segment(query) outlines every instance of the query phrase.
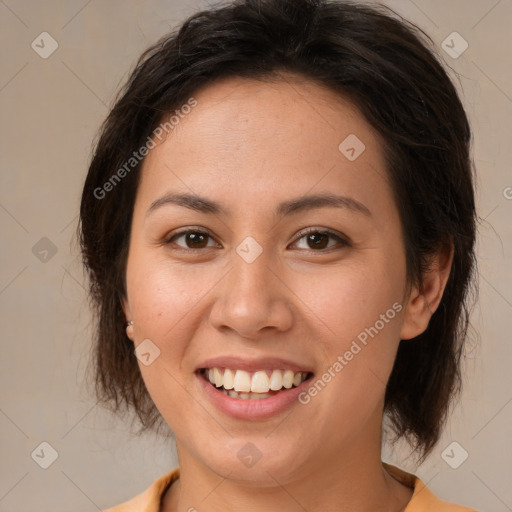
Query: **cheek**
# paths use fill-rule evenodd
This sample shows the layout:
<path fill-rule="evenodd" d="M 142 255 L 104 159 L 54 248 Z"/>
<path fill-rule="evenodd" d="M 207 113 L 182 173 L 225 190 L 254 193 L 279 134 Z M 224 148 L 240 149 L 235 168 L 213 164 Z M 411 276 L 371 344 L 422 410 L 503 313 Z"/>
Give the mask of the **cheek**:
<path fill-rule="evenodd" d="M 194 271 L 191 266 L 186 269 L 182 266 L 173 265 L 161 257 L 156 257 L 149 252 L 135 251 L 130 256 L 127 267 L 127 279 L 128 297 L 134 320 L 134 333 L 136 346 L 148 339 L 156 345 L 160 351 L 158 358 L 148 367 L 139 362 L 141 373 L 147 388 L 157 407 L 166 418 L 183 404 L 187 404 L 187 396 L 185 392 L 187 374 L 183 376 L 181 366 L 185 364 L 190 342 L 201 320 L 197 314 L 205 296 L 215 283 L 212 273 Z"/>
<path fill-rule="evenodd" d="M 196 268 L 192 265 L 171 263 L 162 255 L 152 255 L 150 251 L 133 251 L 127 266 L 127 284 L 129 301 L 137 325 L 142 328 L 145 332 L 137 331 L 138 336 L 154 337 L 155 341 L 162 343 L 169 338 L 175 338 L 173 331 L 186 321 L 187 316 L 197 307 L 216 281 L 214 272 L 206 272 Z"/>
<path fill-rule="evenodd" d="M 315 287 L 302 286 L 301 300 L 310 307 L 315 319 L 314 330 L 323 334 L 316 337 L 318 350 L 322 355 L 321 365 L 324 371 L 316 377 L 320 380 L 312 391 L 314 396 L 326 393 L 318 402 L 317 407 L 328 407 L 324 417 L 336 416 L 335 425 L 346 421 L 347 425 L 357 417 L 361 420 L 375 408 L 383 398 L 387 381 L 391 372 L 399 342 L 403 306 L 401 303 L 404 279 L 400 265 L 392 265 L 382 260 L 355 269 L 346 267 L 331 275 L 319 273 L 314 279 Z"/>
<path fill-rule="evenodd" d="M 394 334 L 398 332 L 398 307 L 393 305 L 401 302 L 404 283 L 402 274 L 385 263 L 376 261 L 371 264 L 341 267 L 330 272 L 322 271 L 310 276 L 297 278 L 303 284 L 295 283 L 293 289 L 297 289 L 301 300 L 314 314 L 315 322 L 320 332 L 325 332 L 326 338 L 339 341 L 333 343 L 333 349 L 343 349 L 347 342 L 355 338 L 362 332 L 378 323 L 377 327 L 383 336 L 389 338 L 385 333 Z M 385 328 L 381 325 L 384 320 Z"/>
<path fill-rule="evenodd" d="M 186 408 L 190 406 L 190 397 L 186 390 L 188 375 L 183 375 L 181 367 L 186 356 L 190 341 L 199 320 L 193 312 L 212 285 L 205 273 L 201 278 L 189 268 L 186 271 L 149 252 L 135 251 L 130 255 L 127 267 L 127 284 L 129 300 L 135 323 L 134 333 L 136 347 L 149 338 L 160 350 L 159 355 L 148 367 L 139 361 L 139 367 L 146 387 L 154 403 L 167 423 L 178 432 L 186 431 Z"/>

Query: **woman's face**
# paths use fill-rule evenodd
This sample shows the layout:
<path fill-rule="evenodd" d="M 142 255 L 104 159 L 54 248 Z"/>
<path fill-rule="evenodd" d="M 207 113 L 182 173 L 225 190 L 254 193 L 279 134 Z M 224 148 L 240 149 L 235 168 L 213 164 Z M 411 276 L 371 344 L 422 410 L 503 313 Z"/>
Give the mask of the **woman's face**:
<path fill-rule="evenodd" d="M 271 485 L 288 482 L 316 468 L 325 468 L 379 449 L 385 388 L 405 324 L 406 267 L 400 220 L 387 177 L 380 139 L 356 108 L 330 90 L 290 75 L 283 81 L 268 83 L 235 78 L 218 82 L 195 94 L 197 104 L 146 157 L 134 209 L 127 269 L 126 317 L 135 323 L 129 334 L 138 348 L 139 364 L 149 394 L 177 438 L 180 464 L 206 467 L 221 475 Z M 248 400 L 261 394 L 233 398 L 205 380 L 204 367 L 228 386 L 264 390 L 275 387 L 268 398 Z M 298 381 L 308 375 L 306 382 L 287 390 L 291 376 Z"/>

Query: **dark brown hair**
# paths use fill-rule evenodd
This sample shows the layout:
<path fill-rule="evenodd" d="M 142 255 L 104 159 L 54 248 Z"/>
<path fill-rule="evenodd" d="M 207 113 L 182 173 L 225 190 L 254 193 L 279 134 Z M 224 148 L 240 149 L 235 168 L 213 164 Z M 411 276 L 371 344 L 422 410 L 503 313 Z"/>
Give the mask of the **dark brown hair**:
<path fill-rule="evenodd" d="M 261 80 L 279 79 L 279 72 L 290 71 L 321 84 L 351 100 L 380 134 L 388 172 L 403 226 L 409 283 L 420 283 L 430 255 L 440 248 L 453 243 L 454 260 L 444 295 L 425 332 L 410 341 L 401 341 L 385 396 L 385 411 L 397 438 L 405 437 L 418 454 L 426 456 L 437 442 L 452 400 L 460 390 L 460 362 L 468 327 L 470 289 L 474 267 L 475 213 L 469 123 L 455 88 L 432 49 L 432 41 L 418 28 L 405 21 L 388 8 L 345 1 L 299 0 L 239 0 L 194 14 L 182 26 L 147 50 L 141 57 L 102 127 L 84 186 L 80 212 L 79 238 L 90 283 L 90 293 L 97 317 L 94 364 L 97 397 L 116 411 L 134 409 L 144 431 L 161 423 L 160 416 L 143 383 L 131 341 L 126 337 L 122 302 L 125 292 L 125 275 L 131 220 L 141 166 L 139 162 L 106 192 L 104 186 L 146 141 L 165 116 L 182 105 L 200 88 L 224 77 L 244 77 Z"/>

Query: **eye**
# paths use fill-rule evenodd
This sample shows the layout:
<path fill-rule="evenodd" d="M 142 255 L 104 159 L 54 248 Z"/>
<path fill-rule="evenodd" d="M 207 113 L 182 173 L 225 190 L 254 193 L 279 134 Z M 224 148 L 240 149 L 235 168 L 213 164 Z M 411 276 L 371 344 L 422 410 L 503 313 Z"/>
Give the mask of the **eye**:
<path fill-rule="evenodd" d="M 189 229 L 174 234 L 168 237 L 165 242 L 167 244 L 174 244 L 181 248 L 186 250 L 203 249 L 210 247 L 219 247 L 219 246 L 208 233 L 194 229 Z M 182 244 L 176 242 L 181 239 L 182 240 Z M 209 241 L 213 242 L 209 245 Z"/>
<path fill-rule="evenodd" d="M 303 246 L 298 248 L 319 252 L 323 252 L 323 250 L 332 248 L 332 247 L 336 246 L 336 240 L 341 247 L 346 247 L 350 245 L 348 241 L 330 230 L 323 230 L 316 228 L 309 228 L 306 232 L 302 232 L 294 245 L 300 244 L 299 243 L 304 240 Z"/>

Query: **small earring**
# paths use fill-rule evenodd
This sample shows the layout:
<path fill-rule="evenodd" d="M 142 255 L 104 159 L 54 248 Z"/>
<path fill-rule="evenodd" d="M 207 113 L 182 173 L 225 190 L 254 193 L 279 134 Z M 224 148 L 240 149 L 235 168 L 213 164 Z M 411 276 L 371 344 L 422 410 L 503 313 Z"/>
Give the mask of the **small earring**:
<path fill-rule="evenodd" d="M 129 339 L 133 341 L 134 335 L 134 326 L 133 328 L 134 322 L 132 321 L 127 321 L 129 322 L 125 322 L 125 324 L 126 334 Z"/>

